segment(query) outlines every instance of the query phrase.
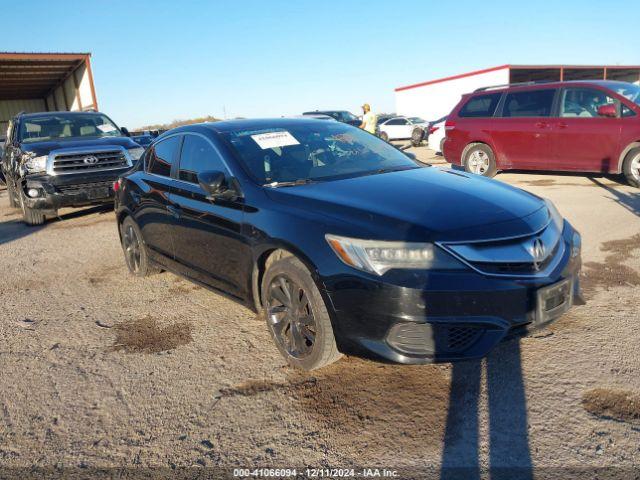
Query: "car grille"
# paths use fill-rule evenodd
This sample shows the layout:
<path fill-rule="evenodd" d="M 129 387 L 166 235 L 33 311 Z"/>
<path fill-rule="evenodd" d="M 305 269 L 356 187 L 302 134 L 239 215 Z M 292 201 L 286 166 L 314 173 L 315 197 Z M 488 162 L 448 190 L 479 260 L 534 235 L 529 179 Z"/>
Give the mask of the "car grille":
<path fill-rule="evenodd" d="M 82 152 L 56 153 L 53 159 L 52 166 L 52 170 L 54 174 L 68 174 L 81 173 L 89 171 L 109 170 L 128 167 L 129 165 L 127 158 L 123 150 L 114 150 L 95 152 Z"/>
<path fill-rule="evenodd" d="M 533 235 L 507 239 L 496 239 L 488 241 L 464 243 L 443 243 L 439 245 L 462 260 L 477 271 L 484 274 L 502 276 L 520 276 L 524 277 L 539 275 L 554 266 L 564 253 L 565 245 L 560 227 L 551 221 L 545 228 Z M 537 244 L 542 245 L 544 249 L 542 256 L 534 262 L 534 251 Z"/>
<path fill-rule="evenodd" d="M 113 185 L 113 181 L 107 181 L 105 182 L 97 182 L 57 186 L 57 189 L 62 193 L 66 195 L 75 195 L 87 192 L 87 191 L 105 188 L 111 189 Z"/>

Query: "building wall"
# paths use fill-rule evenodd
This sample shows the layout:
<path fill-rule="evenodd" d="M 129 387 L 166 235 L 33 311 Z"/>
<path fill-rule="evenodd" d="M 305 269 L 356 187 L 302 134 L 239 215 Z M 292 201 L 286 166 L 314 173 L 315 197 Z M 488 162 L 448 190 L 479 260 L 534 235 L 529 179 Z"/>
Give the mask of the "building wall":
<path fill-rule="evenodd" d="M 462 94 L 471 92 L 478 88 L 486 86 L 505 84 L 509 83 L 509 68 L 505 67 L 501 69 L 478 74 L 462 76 L 448 80 L 440 81 L 417 87 L 395 91 L 396 111 L 399 115 L 418 116 L 430 121 L 438 119 L 449 114 L 459 101 Z"/>
<path fill-rule="evenodd" d="M 28 100 L 4 100 L 0 101 L 0 136 L 4 137 L 7 132 L 9 120 L 15 116 L 18 113 L 23 111 L 28 112 L 37 112 L 46 110 L 44 99 L 30 99 Z"/>

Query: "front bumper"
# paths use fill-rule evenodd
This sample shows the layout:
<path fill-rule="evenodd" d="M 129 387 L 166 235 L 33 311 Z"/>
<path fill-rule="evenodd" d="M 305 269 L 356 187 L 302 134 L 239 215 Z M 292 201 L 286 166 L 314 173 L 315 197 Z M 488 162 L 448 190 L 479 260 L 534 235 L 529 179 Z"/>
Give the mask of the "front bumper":
<path fill-rule="evenodd" d="M 22 180 L 21 185 L 25 193 L 25 202 L 28 207 L 52 213 L 63 207 L 79 207 L 113 202 L 114 198 L 113 183 L 120 175 L 129 169 L 125 169 L 82 175 L 67 175 L 61 176 L 39 175 L 28 175 Z M 30 189 L 38 190 L 38 196 L 34 198 L 27 195 Z"/>
<path fill-rule="evenodd" d="M 356 274 L 324 279 L 338 348 L 343 353 L 382 361 L 412 364 L 459 361 L 484 357 L 504 338 L 525 333 L 553 322 L 574 304 L 581 302 L 579 281 L 580 255 L 572 256 L 571 241 L 574 229 L 568 227 L 562 235 L 567 247 L 556 267 L 544 277 L 532 278 L 510 278 L 489 276 L 471 270 L 452 272 L 404 273 L 386 281 L 372 276 Z"/>

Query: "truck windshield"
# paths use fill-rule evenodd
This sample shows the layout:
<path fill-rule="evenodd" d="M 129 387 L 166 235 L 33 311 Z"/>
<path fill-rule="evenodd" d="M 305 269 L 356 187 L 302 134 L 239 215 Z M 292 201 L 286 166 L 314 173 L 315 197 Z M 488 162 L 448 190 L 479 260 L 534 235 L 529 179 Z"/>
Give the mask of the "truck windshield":
<path fill-rule="evenodd" d="M 233 148 L 247 171 L 257 183 L 265 185 L 301 181 L 324 181 L 420 167 L 411 159 L 393 146 L 374 136 L 357 128 L 336 122 L 314 122 L 312 125 L 306 122 L 256 130 L 238 130 L 221 133 Z"/>
<path fill-rule="evenodd" d="M 38 116 L 23 117 L 20 121 L 19 140 L 24 143 L 30 143 L 80 137 L 107 137 L 122 136 L 121 131 L 106 115 L 94 113 L 57 113 Z"/>
<path fill-rule="evenodd" d="M 628 84 L 623 86 L 614 88 L 614 91 L 640 106 L 640 87 L 634 84 Z"/>

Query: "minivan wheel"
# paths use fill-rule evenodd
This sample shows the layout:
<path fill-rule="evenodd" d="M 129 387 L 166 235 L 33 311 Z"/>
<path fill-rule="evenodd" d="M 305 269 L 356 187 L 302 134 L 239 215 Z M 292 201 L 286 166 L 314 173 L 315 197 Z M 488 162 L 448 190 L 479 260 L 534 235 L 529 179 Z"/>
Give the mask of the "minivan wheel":
<path fill-rule="evenodd" d="M 635 187 L 640 188 L 640 148 L 635 148 L 630 151 L 625 158 L 623 166 L 623 171 L 626 177 L 629 184 Z"/>
<path fill-rule="evenodd" d="M 307 268 L 296 257 L 288 256 L 276 261 L 267 267 L 262 283 L 262 305 L 269 331 L 279 351 L 291 366 L 307 370 L 314 370 L 328 365 L 338 360 L 341 356 L 337 348 L 329 316 L 324 301 Z"/>
<path fill-rule="evenodd" d="M 127 216 L 120 226 L 121 234 L 121 241 L 126 263 L 131 274 L 141 277 L 148 276 L 152 274 L 159 273 L 161 270 L 151 263 L 146 246 L 142 239 L 142 234 L 138 226 L 131 217 Z"/>
<path fill-rule="evenodd" d="M 466 171 L 472 173 L 488 177 L 493 177 L 497 172 L 495 156 L 489 145 L 478 143 L 476 144 L 472 144 L 467 150 L 464 159 L 464 166 Z"/>
<path fill-rule="evenodd" d="M 389 139 L 388 134 L 385 132 L 380 132 L 378 137 L 387 142 L 389 141 Z"/>
<path fill-rule="evenodd" d="M 22 210 L 23 214 L 23 219 L 26 224 L 32 226 L 36 226 L 44 224 L 46 217 L 44 213 L 40 210 L 31 208 L 26 205 L 23 193 L 20 193 L 19 196 L 20 206 Z"/>

